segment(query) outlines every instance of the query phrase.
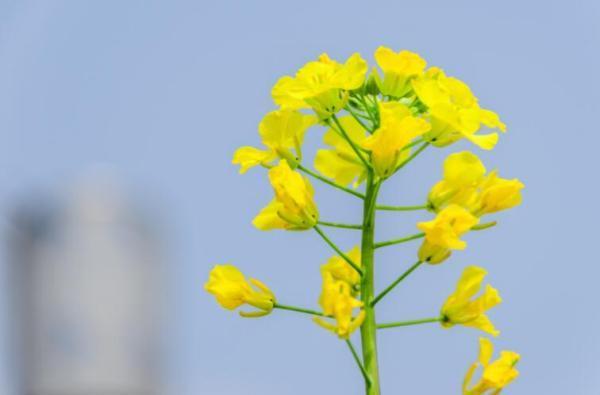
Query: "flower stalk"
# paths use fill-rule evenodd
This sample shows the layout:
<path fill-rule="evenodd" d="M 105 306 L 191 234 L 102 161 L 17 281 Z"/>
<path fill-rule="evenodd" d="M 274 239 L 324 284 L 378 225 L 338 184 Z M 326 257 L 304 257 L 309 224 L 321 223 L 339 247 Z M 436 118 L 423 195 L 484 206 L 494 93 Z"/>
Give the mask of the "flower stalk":
<path fill-rule="evenodd" d="M 372 171 L 369 171 L 367 179 L 366 190 L 366 196 L 363 207 L 363 217 L 361 247 L 362 255 L 361 266 L 363 270 L 363 275 L 361 285 L 361 299 L 364 304 L 365 320 L 361 328 L 361 334 L 363 361 L 364 368 L 370 378 L 370 382 L 366 382 L 366 395 L 380 395 L 379 368 L 378 364 L 377 341 L 377 328 L 375 310 L 372 304 L 375 290 L 374 277 L 374 258 L 375 244 L 374 240 L 375 224 L 376 202 L 380 184 L 376 182 Z"/>
<path fill-rule="evenodd" d="M 433 323 L 442 321 L 442 317 L 433 317 L 429 318 L 407 321 L 393 322 L 389 323 L 385 323 L 377 325 L 377 329 L 383 329 L 401 327 L 418 325 L 422 324 Z"/>

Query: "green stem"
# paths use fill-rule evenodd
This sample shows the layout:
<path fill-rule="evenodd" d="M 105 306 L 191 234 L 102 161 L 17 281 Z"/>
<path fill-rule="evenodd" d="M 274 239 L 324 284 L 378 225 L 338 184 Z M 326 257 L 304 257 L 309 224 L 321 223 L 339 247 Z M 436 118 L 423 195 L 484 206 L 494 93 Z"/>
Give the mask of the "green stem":
<path fill-rule="evenodd" d="M 360 370 L 366 383 L 370 386 L 371 380 L 361 361 L 355 348 L 350 340 L 346 340 L 346 344 L 347 344 L 352 354 L 352 355 Z"/>
<path fill-rule="evenodd" d="M 406 271 L 391 284 L 374 299 L 371 304 L 374 307 L 377 303 L 397 286 L 401 282 L 407 277 L 423 263 L 422 261 L 418 261 L 414 264 Z"/>
<path fill-rule="evenodd" d="M 424 210 L 428 209 L 428 205 L 403 206 L 378 205 L 376 207 L 377 210 L 392 211 L 411 211 Z"/>
<path fill-rule="evenodd" d="M 492 222 L 483 223 L 475 226 L 470 229 L 474 231 L 484 230 L 493 227 L 497 225 L 497 221 L 490 221 Z"/>
<path fill-rule="evenodd" d="M 358 230 L 362 229 L 362 225 L 348 224 L 341 223 L 337 223 L 322 221 L 318 221 L 318 224 L 324 226 L 341 228 L 348 229 L 358 229 Z"/>
<path fill-rule="evenodd" d="M 332 242 L 326 234 L 321 230 L 319 226 L 315 225 L 314 228 L 315 230 L 331 248 L 351 266 L 355 270 L 361 275 L 363 275 L 362 269 L 347 256 L 336 244 Z"/>
<path fill-rule="evenodd" d="M 406 321 L 386 323 L 377 325 L 377 329 L 382 329 L 398 327 L 417 325 L 429 323 L 441 322 L 439 321 L 443 320 L 439 317 L 432 317 L 434 318 L 429 318 L 417 320 Z"/>
<path fill-rule="evenodd" d="M 387 241 L 375 243 L 374 248 L 379 248 L 392 245 L 404 243 L 410 241 L 417 239 L 423 238 L 425 235 L 425 233 L 418 233 L 416 234 L 397 239 L 395 239 Z"/>
<path fill-rule="evenodd" d="M 370 133 L 372 133 L 372 132 L 371 128 L 367 127 L 367 126 L 363 121 L 360 116 L 353 110 L 352 110 L 350 106 L 348 106 L 345 108 L 347 112 L 351 114 L 351 115 L 363 128 L 364 129 Z"/>
<path fill-rule="evenodd" d="M 425 140 L 421 138 L 421 139 L 414 140 L 414 141 L 410 143 L 403 147 L 402 147 L 401 151 L 403 151 L 407 149 L 411 148 L 416 145 L 423 143 Z"/>
<path fill-rule="evenodd" d="M 398 165 L 394 171 L 395 174 L 397 172 L 404 167 L 420 154 L 423 150 L 429 146 L 431 144 L 428 142 L 424 142 L 420 147 L 411 154 L 408 158 Z"/>
<path fill-rule="evenodd" d="M 376 323 L 375 310 L 371 304 L 374 294 L 374 238 L 376 205 L 377 195 L 380 184 L 374 181 L 373 171 L 369 170 L 367 180 L 366 196 L 364 201 L 363 214 L 363 225 L 361 245 L 361 250 L 362 268 L 364 272 L 361 283 L 361 299 L 364 303 L 365 319 L 361 327 L 361 333 L 363 364 L 366 371 L 371 380 L 370 382 L 366 382 L 366 395 L 380 395 L 379 373 L 377 352 Z"/>
<path fill-rule="evenodd" d="M 378 126 L 376 121 L 376 117 L 372 114 L 370 107 L 367 103 L 363 94 L 359 94 L 359 99 L 361 102 L 373 125 L 373 127 L 375 130 Z"/>
<path fill-rule="evenodd" d="M 323 182 L 331 186 L 350 194 L 359 198 L 364 199 L 365 197 L 364 195 L 356 191 L 337 184 L 334 182 L 326 178 L 299 164 L 298 163 L 297 169 Z"/>
<path fill-rule="evenodd" d="M 339 131 L 349 144 L 355 153 L 360 159 L 363 163 L 366 168 L 370 170 L 371 166 L 364 157 L 360 149 L 350 137 L 344 129 L 336 115 L 335 114 L 330 118 L 333 120 Z"/>
<path fill-rule="evenodd" d="M 313 315 L 325 317 L 327 316 L 321 312 L 314 310 L 302 308 L 294 306 L 285 305 L 277 303 L 275 303 L 273 307 L 278 309 L 291 311 L 303 313 Z"/>

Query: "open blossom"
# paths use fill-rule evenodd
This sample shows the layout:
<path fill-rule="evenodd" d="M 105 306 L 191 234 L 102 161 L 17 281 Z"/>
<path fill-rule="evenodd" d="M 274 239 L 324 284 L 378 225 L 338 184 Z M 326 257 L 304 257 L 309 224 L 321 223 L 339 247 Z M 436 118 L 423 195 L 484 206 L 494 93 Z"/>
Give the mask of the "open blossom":
<path fill-rule="evenodd" d="M 242 147 L 236 150 L 232 163 L 240 165 L 240 173 L 244 173 L 249 169 L 258 165 L 268 165 L 277 158 L 286 159 L 291 163 L 295 163 L 301 159 L 301 148 L 306 131 L 317 122 L 316 117 L 300 113 L 300 112 L 288 109 L 275 111 L 268 113 L 262 120 L 259 125 L 259 132 L 263 144 L 265 145 L 266 149 L 261 149 L 248 146 Z"/>
<path fill-rule="evenodd" d="M 511 208 L 520 204 L 522 200 L 521 191 L 525 185 L 517 179 L 510 180 L 501 178 L 497 176 L 497 172 L 493 171 L 486 177 L 481 186 L 481 193 L 480 206 L 477 214 L 482 215 L 492 213 Z"/>
<path fill-rule="evenodd" d="M 482 125 L 490 129 L 497 129 L 504 132 L 506 128 L 505 124 L 501 122 L 497 114 L 491 111 L 480 107 L 477 99 L 465 83 L 454 77 L 448 77 L 441 69 L 433 67 L 429 69 L 421 76 L 413 80 L 412 85 L 419 99 L 427 108 L 428 114 L 431 119 L 432 127 L 431 131 L 425 136 L 433 145 L 442 147 L 450 144 L 460 139 L 465 138 L 481 148 L 488 150 L 492 149 L 498 141 L 498 133 L 482 134 L 477 133 Z"/>
<path fill-rule="evenodd" d="M 346 282 L 350 287 L 354 294 L 360 283 L 360 274 L 344 259 L 338 255 L 335 255 L 328 260 L 327 263 L 321 266 L 321 273 L 324 277 L 327 273 L 331 275 L 334 280 Z M 360 268 L 361 256 L 361 252 L 359 246 L 356 246 L 346 253 L 346 256 Z"/>
<path fill-rule="evenodd" d="M 491 361 L 494 349 L 492 342 L 488 339 L 484 338 L 479 338 L 480 348 L 478 361 L 472 364 L 465 377 L 463 384 L 463 395 L 498 395 L 501 391 L 518 377 L 519 373 L 515 367 L 520 359 L 520 355 L 512 351 L 502 351 L 498 359 Z M 480 379 L 475 384 L 471 384 L 474 374 L 478 367 L 483 369 Z"/>
<path fill-rule="evenodd" d="M 433 220 L 426 222 L 417 223 L 417 227 L 425 233 L 425 238 L 418 252 L 419 260 L 433 264 L 440 263 L 449 257 L 451 250 L 461 250 L 466 248 L 467 243 L 459 238 L 474 226 L 478 224 L 479 220 L 465 209 L 457 205 L 450 205 L 439 212 Z"/>
<path fill-rule="evenodd" d="M 259 311 L 251 312 L 240 312 L 240 315 L 247 317 L 260 317 L 268 314 L 273 310 L 276 299 L 272 291 L 264 284 L 258 280 L 252 278 L 247 280 L 240 270 L 232 265 L 227 264 L 223 265 L 217 265 L 211 270 L 208 281 L 204 286 L 205 290 L 214 295 L 218 303 L 226 309 L 233 310 L 245 304 L 256 307 Z"/>
<path fill-rule="evenodd" d="M 313 320 L 322 327 L 335 333 L 341 338 L 348 339 L 353 332 L 361 326 L 365 318 L 365 313 L 362 309 L 354 316 L 354 310 L 362 307 L 364 303 L 354 298 L 352 288 L 348 282 L 341 280 L 336 280 L 330 271 L 326 271 L 322 273 L 323 279 L 323 286 L 321 295 L 319 299 L 319 303 L 322 309 L 324 315 L 332 317 L 336 323 L 331 323 L 328 319 L 316 317 Z"/>
<path fill-rule="evenodd" d="M 323 142 L 331 148 L 318 150 L 315 158 L 314 165 L 317 170 L 326 177 L 330 178 L 339 185 L 345 186 L 352 183 L 354 187 L 358 187 L 366 178 L 367 174 L 367 170 L 346 139 L 331 127 L 324 135 Z M 367 138 L 367 133 L 361 125 L 351 116 L 344 116 L 339 118 L 340 123 L 352 141 L 359 145 Z"/>
<path fill-rule="evenodd" d="M 492 335 L 497 336 L 499 332 L 490 321 L 485 312 L 497 305 L 502 301 L 497 290 L 488 284 L 481 295 L 476 296 L 480 291 L 482 287 L 482 283 L 487 273 L 484 269 L 476 266 L 470 266 L 465 269 L 457 284 L 455 292 L 448 297 L 441 310 L 442 325 L 447 328 L 456 325 L 461 325 L 479 329 Z"/>
<path fill-rule="evenodd" d="M 428 197 L 428 205 L 434 211 L 438 211 L 449 204 L 457 204 L 469 210 L 478 204 L 479 197 L 478 189 L 484 177 L 486 171 L 485 167 L 478 157 L 472 153 L 467 151 L 450 154 L 444 161 L 443 172 L 443 179 L 434 185 L 430 191 Z"/>
<path fill-rule="evenodd" d="M 409 144 L 417 137 L 428 131 L 430 127 L 429 123 L 422 119 L 412 116 L 409 108 L 402 104 L 395 102 L 384 102 L 379 104 L 380 120 L 380 126 L 372 135 L 362 142 L 362 147 L 371 152 L 372 165 L 376 173 L 380 178 L 385 179 L 392 175 L 400 163 L 410 155 L 410 150 L 405 148 Z"/>
<path fill-rule="evenodd" d="M 456 204 L 468 210 L 477 217 L 511 208 L 521 203 L 521 191 L 525 186 L 517 179 L 510 180 L 499 177 L 495 170 L 486 175 L 486 168 L 476 155 L 468 151 L 463 151 L 449 155 L 444 163 L 443 179 L 436 184 L 430 191 L 428 197 L 428 205 L 435 212 L 450 204 Z"/>
<path fill-rule="evenodd" d="M 368 67 L 367 62 L 356 52 L 343 64 L 334 61 L 326 54 L 322 54 L 317 61 L 311 61 L 301 68 L 294 77 L 285 76 L 279 79 L 272 90 L 272 95 L 275 102 L 283 108 L 299 109 L 306 108 L 312 108 L 322 120 L 327 120 L 343 108 L 348 101 L 349 91 L 359 88 L 364 82 Z"/>
<path fill-rule="evenodd" d="M 412 90 L 411 81 L 412 78 L 423 74 L 427 62 L 417 54 L 409 51 L 404 50 L 397 53 L 389 48 L 381 46 L 375 51 L 375 60 L 383 72 L 383 80 L 375 71 L 374 76 L 378 89 L 383 95 L 398 98 L 403 97 Z"/>
<path fill-rule="evenodd" d="M 317 224 L 319 216 L 318 209 L 314 201 L 314 191 L 309 181 L 290 168 L 286 161 L 281 161 L 278 165 L 269 170 L 269 179 L 275 194 L 275 198 L 254 218 L 253 223 L 255 227 L 261 230 L 281 229 L 294 230 L 306 230 L 312 228 Z"/>

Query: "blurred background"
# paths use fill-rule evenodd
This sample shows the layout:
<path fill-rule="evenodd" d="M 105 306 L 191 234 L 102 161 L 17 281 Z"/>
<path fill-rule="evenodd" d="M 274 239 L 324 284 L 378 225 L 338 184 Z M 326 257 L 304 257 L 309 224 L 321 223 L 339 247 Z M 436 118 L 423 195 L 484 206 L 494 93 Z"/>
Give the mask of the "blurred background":
<path fill-rule="evenodd" d="M 260 320 L 246 320 L 219 308 L 202 287 L 213 264 L 231 262 L 270 285 L 282 303 L 315 308 L 320 286 L 319 267 L 332 253 L 313 233 L 257 232 L 249 222 L 272 195 L 262 168 L 240 177 L 229 161 L 239 145 L 258 144 L 257 125 L 264 114 L 274 108 L 269 91 L 276 80 L 324 52 L 341 61 L 356 51 L 370 60 L 378 45 L 412 50 L 470 84 L 484 106 L 498 111 L 510 128 L 493 152 L 478 152 L 490 170 L 497 167 L 505 178 L 519 177 L 526 185 L 523 206 L 499 215 L 500 227 L 468 236 L 470 247 L 439 267 L 424 267 L 380 305 L 379 318 L 386 321 L 434 316 L 465 266 L 473 263 L 489 269 L 489 282 L 499 288 L 506 302 L 490 315 L 502 332 L 496 345 L 521 352 L 521 378 L 505 392 L 513 394 L 599 394 L 600 386 L 597 247 L 598 147 L 600 6 L 596 0 L 483 2 L 479 1 L 378 2 L 332 1 L 274 2 L 0 0 L 0 226 L 2 241 L 0 273 L 0 395 L 144 394 L 171 395 L 287 394 L 362 394 L 362 380 L 343 342 L 313 324 L 309 318 L 282 311 Z M 467 367 L 477 357 L 477 332 L 467 329 L 442 330 L 434 325 L 383 331 L 380 337 L 383 393 L 457 394 Z M 443 158 L 453 151 L 476 148 L 462 142 L 444 150 L 429 150 L 382 190 L 383 204 L 419 204 L 440 175 Z M 323 219 L 356 222 L 359 208 L 356 200 L 314 183 Z M 378 251 L 378 284 L 385 284 L 414 261 L 416 243 Z M 379 239 L 414 233 L 414 222 L 430 217 L 424 213 L 389 213 L 380 215 Z M 330 231 L 337 242 L 348 249 L 358 242 L 353 231 Z M 308 133 L 306 153 L 319 147 L 322 131 L 316 128 Z"/>

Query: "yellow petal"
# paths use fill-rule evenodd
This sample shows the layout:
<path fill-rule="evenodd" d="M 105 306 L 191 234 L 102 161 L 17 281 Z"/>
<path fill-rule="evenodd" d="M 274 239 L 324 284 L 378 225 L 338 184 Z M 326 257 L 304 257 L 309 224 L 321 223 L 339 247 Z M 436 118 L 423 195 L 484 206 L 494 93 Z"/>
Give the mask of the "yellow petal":
<path fill-rule="evenodd" d="M 275 103 L 283 108 L 296 110 L 310 107 L 305 103 L 304 98 L 306 90 L 304 86 L 293 78 L 289 76 L 284 76 L 278 80 L 272 89 L 271 94 Z"/>
<path fill-rule="evenodd" d="M 484 367 L 488 365 L 491 360 L 493 353 L 494 348 L 492 343 L 489 339 L 481 337 L 479 340 L 480 344 L 479 359 L 479 363 Z"/>
<path fill-rule="evenodd" d="M 499 138 L 497 133 L 490 133 L 492 134 L 480 135 L 474 134 L 470 134 L 463 136 L 472 142 L 479 147 L 485 150 L 492 150 L 497 143 Z"/>
<path fill-rule="evenodd" d="M 244 174 L 248 170 L 253 167 L 263 164 L 267 164 L 275 159 L 275 155 L 273 151 L 268 150 L 262 150 L 248 146 L 237 149 L 233 156 L 232 164 L 240 164 L 240 174 Z"/>
<path fill-rule="evenodd" d="M 357 53 L 355 53 L 349 57 L 345 64 L 336 72 L 332 78 L 332 85 L 339 89 L 352 90 L 359 88 L 363 84 L 368 68 L 368 63 Z"/>
<path fill-rule="evenodd" d="M 445 181 L 454 187 L 464 187 L 477 185 L 483 178 L 486 172 L 486 168 L 478 157 L 474 154 L 468 151 L 461 151 L 463 152 L 454 153 L 450 155 L 445 159 L 443 176 Z"/>
<path fill-rule="evenodd" d="M 265 231 L 275 229 L 285 229 L 287 225 L 285 221 L 282 220 L 278 214 L 278 211 L 282 208 L 282 204 L 275 199 L 274 199 L 265 207 L 261 210 L 257 216 L 253 219 L 252 223 L 257 229 Z"/>
<path fill-rule="evenodd" d="M 475 319 L 469 322 L 463 323 L 464 326 L 473 328 L 478 329 L 484 332 L 488 333 L 496 338 L 500 333 L 500 331 L 496 329 L 490 319 L 486 315 L 482 314 Z"/>
<path fill-rule="evenodd" d="M 375 60 L 384 72 L 389 72 L 399 74 L 399 75 L 410 76 L 416 75 L 422 73 L 426 66 L 426 61 L 417 54 L 409 51 L 404 50 L 397 53 L 386 47 L 380 46 L 375 53 Z"/>
<path fill-rule="evenodd" d="M 259 133 L 264 144 L 274 150 L 294 148 L 302 145 L 306 130 L 317 122 L 317 118 L 313 116 L 305 115 L 297 111 L 287 109 L 270 112 L 264 117 L 259 125 Z"/>

